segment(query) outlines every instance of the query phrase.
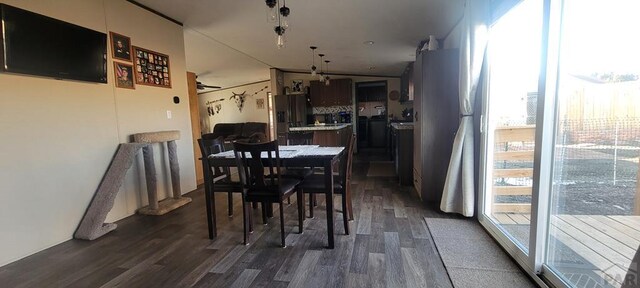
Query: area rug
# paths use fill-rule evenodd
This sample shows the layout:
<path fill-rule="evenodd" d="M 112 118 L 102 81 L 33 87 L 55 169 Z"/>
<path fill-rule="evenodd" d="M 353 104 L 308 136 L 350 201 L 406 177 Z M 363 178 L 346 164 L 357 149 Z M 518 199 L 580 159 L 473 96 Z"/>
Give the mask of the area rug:
<path fill-rule="evenodd" d="M 394 162 L 390 161 L 371 161 L 369 167 L 367 174 L 367 177 L 395 177 L 396 175 L 395 171 Z"/>
<path fill-rule="evenodd" d="M 537 287 L 534 283 L 524 274 L 514 262 L 494 241 L 475 220 L 430 218 L 425 217 L 426 223 L 453 284 L 455 288 L 478 287 L 506 288 L 515 287 Z"/>

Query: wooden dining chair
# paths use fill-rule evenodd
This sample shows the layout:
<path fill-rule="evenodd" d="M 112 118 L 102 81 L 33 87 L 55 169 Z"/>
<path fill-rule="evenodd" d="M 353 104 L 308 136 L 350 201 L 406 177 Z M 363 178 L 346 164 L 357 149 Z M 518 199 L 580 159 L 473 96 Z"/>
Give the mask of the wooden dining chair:
<path fill-rule="evenodd" d="M 337 194 L 342 195 L 342 209 L 345 234 L 349 235 L 349 220 L 353 220 L 353 211 L 351 199 L 351 174 L 353 158 L 353 149 L 355 141 L 355 136 L 353 133 L 340 160 L 338 167 L 338 173 L 334 175 L 333 184 L 334 182 L 334 193 Z M 325 186 L 324 175 L 318 174 L 313 174 L 312 176 L 306 177 L 300 187 L 303 193 L 310 194 L 309 201 L 310 216 L 313 217 L 312 211 L 314 206 L 313 199 L 315 194 L 324 194 L 327 188 Z M 333 201 L 333 199 L 326 199 L 326 201 Z"/>
<path fill-rule="evenodd" d="M 211 175 L 211 184 L 213 191 L 210 192 L 224 192 L 228 193 L 228 216 L 233 217 L 233 193 L 238 193 L 242 192 L 241 185 L 237 174 L 231 174 L 229 167 L 212 167 L 209 163 L 205 155 L 217 154 L 225 151 L 224 142 L 224 137 L 211 138 L 210 134 L 204 134 L 198 141 L 203 159 L 203 171 L 210 171 Z"/>
<path fill-rule="evenodd" d="M 297 194 L 299 229 L 300 234 L 303 230 L 304 212 L 303 195 L 298 187 L 301 182 L 299 179 L 282 177 L 282 170 L 280 164 L 280 159 L 277 140 L 261 143 L 246 143 L 234 142 L 234 152 L 236 159 L 243 191 L 243 212 L 245 213 L 244 234 L 244 244 L 248 245 L 248 234 L 252 219 L 249 204 L 251 202 L 261 202 L 263 207 L 268 204 L 279 203 L 281 237 L 282 247 L 286 247 L 285 239 L 284 220 L 284 200 L 294 193 Z M 263 209 L 263 218 L 265 213 Z"/>

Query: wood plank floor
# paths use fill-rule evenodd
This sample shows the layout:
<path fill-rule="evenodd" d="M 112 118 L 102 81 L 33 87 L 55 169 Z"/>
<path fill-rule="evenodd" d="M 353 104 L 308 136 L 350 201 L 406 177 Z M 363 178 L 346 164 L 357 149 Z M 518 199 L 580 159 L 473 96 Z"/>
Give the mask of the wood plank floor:
<path fill-rule="evenodd" d="M 579 256 L 583 258 L 602 272 L 610 276 L 607 280 L 615 287 L 621 287 L 619 275 L 625 275 L 640 244 L 640 216 L 626 215 L 569 215 L 561 214 L 551 216 L 551 235 Z M 519 228 L 530 226 L 530 215 L 514 213 L 493 213 L 494 219 L 508 230 L 514 227 L 520 226 Z"/>
<path fill-rule="evenodd" d="M 287 248 L 279 248 L 280 232 L 278 214 L 265 225 L 261 224 L 259 211 L 254 209 L 255 231 L 248 246 L 242 245 L 242 220 L 239 197 L 235 202 L 235 215 L 231 218 L 227 217 L 226 194 L 217 193 L 218 239 L 207 239 L 204 199 L 202 189 L 187 194 L 194 202 L 164 216 L 133 216 L 118 222 L 117 230 L 95 241 L 71 240 L 0 268 L 0 287 L 286 287 L 453 287 L 422 217 L 449 217 L 424 206 L 418 199 L 411 188 L 399 187 L 392 178 L 366 178 L 368 163 L 365 155 L 354 163 L 353 203 L 355 220 L 350 222 L 352 235 L 344 235 L 341 213 L 336 213 L 335 225 L 336 237 L 335 250 L 326 249 L 326 225 L 323 196 L 319 196 L 319 206 L 314 209 L 315 218 L 306 220 L 304 234 L 298 234 L 296 205 L 292 196 L 292 205 L 286 207 Z M 340 208 L 340 197 L 336 196 L 334 206 Z"/>

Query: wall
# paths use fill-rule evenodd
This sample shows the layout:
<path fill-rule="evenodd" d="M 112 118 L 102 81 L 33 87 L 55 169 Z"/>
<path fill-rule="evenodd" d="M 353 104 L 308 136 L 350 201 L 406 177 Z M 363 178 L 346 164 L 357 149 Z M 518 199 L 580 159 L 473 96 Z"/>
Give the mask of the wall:
<path fill-rule="evenodd" d="M 398 77 L 391 78 L 387 77 L 383 77 L 361 76 L 337 75 L 335 76 L 331 76 L 331 79 L 339 79 L 348 78 L 352 79 L 354 84 L 352 88 L 353 89 L 354 105 L 353 111 L 355 111 L 355 83 L 362 82 L 386 80 L 387 82 L 387 89 L 388 93 L 394 90 L 400 91 L 400 78 Z M 284 74 L 284 85 L 290 87 L 292 83 L 292 80 L 303 80 L 304 86 L 309 86 L 309 80 L 318 80 L 317 76 L 312 77 L 309 73 L 293 73 L 289 72 Z M 397 101 L 390 101 L 388 103 L 388 114 L 391 115 L 391 114 L 399 116 L 404 109 L 413 107 L 413 103 L 401 103 Z"/>
<path fill-rule="evenodd" d="M 268 105 L 267 92 L 271 91 L 271 84 L 268 80 L 260 82 L 228 89 L 224 89 L 202 94 L 199 95 L 199 104 L 201 121 L 202 133 L 210 133 L 217 122 L 219 123 L 261 122 L 268 123 Z M 242 111 L 240 112 L 234 99 L 229 99 L 234 93 L 239 94 L 244 92 L 247 96 Z M 208 107 L 216 108 L 216 104 L 220 104 L 220 111 L 212 115 L 209 114 Z M 264 109 L 258 109 L 256 99 L 264 99 Z M 206 104 L 209 102 L 221 99 L 225 100 L 209 105 Z"/>
<path fill-rule="evenodd" d="M 0 228 L 0 266 L 65 241 L 71 238 L 103 177 L 119 143 L 130 142 L 130 134 L 163 130 L 181 130 L 181 139 L 177 141 L 182 193 L 190 192 L 196 188 L 187 91 L 184 46 L 182 27 L 122 0 L 67 0 L 61 1 L 23 0 L 0 0 L 4 3 L 106 33 L 113 31 L 131 37 L 133 44 L 169 55 L 171 68 L 172 89 L 137 85 L 135 90 L 115 88 L 111 52 L 108 51 L 108 84 L 97 84 L 74 81 L 64 81 L 24 75 L 0 74 L 0 129 L 3 139 L 0 143 Z M 133 214 L 137 208 L 146 205 L 146 197 L 141 154 L 128 174 L 106 221 L 115 221 Z M 165 150 L 156 145 L 155 149 L 158 175 L 158 189 L 160 200 L 169 195 L 171 188 Z M 180 104 L 172 103 L 173 95 L 181 98 Z M 172 110 L 172 120 L 166 117 L 166 110 Z"/>

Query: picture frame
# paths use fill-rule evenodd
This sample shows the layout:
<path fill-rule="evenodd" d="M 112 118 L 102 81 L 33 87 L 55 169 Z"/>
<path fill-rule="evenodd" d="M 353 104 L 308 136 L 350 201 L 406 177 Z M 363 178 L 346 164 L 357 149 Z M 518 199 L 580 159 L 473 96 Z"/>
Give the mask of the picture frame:
<path fill-rule="evenodd" d="M 257 99 L 256 100 L 256 105 L 257 109 L 265 109 L 265 99 L 263 98 L 259 98 Z"/>
<path fill-rule="evenodd" d="M 303 80 L 292 80 L 292 83 L 291 92 L 295 93 L 302 92 L 304 87 L 303 86 Z"/>
<path fill-rule="evenodd" d="M 131 39 L 128 37 L 111 31 L 109 32 L 111 44 L 112 58 L 129 62 L 133 61 L 132 60 L 132 50 Z"/>
<path fill-rule="evenodd" d="M 133 55 L 135 70 L 135 80 L 136 84 L 166 88 L 171 88 L 172 83 L 170 69 L 170 60 L 168 55 L 160 53 L 150 50 L 135 46 L 133 46 Z"/>
<path fill-rule="evenodd" d="M 135 89 L 134 78 L 133 65 L 127 63 L 117 62 L 114 61 L 114 67 L 115 83 L 116 87 L 121 88 L 131 89 Z"/>

